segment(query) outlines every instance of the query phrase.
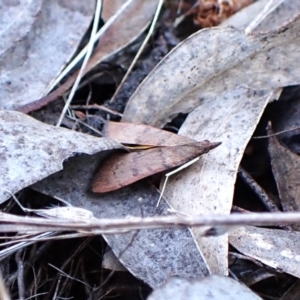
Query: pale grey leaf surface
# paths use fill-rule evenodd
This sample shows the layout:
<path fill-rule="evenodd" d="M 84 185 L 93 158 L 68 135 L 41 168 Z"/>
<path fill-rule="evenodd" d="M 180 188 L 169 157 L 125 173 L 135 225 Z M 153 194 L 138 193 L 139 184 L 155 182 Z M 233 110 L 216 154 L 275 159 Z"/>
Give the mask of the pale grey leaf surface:
<path fill-rule="evenodd" d="M 203 278 L 209 275 L 206 264 L 196 246 L 193 238 L 188 229 L 181 228 L 179 229 L 168 229 L 140 230 L 135 237 L 134 232 L 104 236 L 110 247 L 121 262 L 132 274 L 141 279 L 154 288 L 159 286 L 172 276 L 180 276 L 186 278 Z M 101 153 L 92 156 L 82 155 L 74 157 L 64 163 L 64 170 L 50 176 L 35 184 L 33 188 L 58 199 L 62 199 L 77 207 L 81 207 L 93 212 L 94 216 L 98 218 L 117 218 L 133 216 L 142 216 L 167 215 L 169 206 L 164 202 L 158 209 L 156 205 L 159 196 L 158 191 L 145 182 L 141 181 L 129 186 L 113 192 L 102 194 L 94 194 L 90 192 L 90 186 L 98 164 L 106 157 Z"/>
<path fill-rule="evenodd" d="M 79 0 L 61 1 L 33 0 L 11 1 L 0 0 L 0 36 L 1 40 L 0 49 L 0 88 L 1 92 L 0 107 L 6 109 L 13 109 L 17 107 L 31 102 L 39 98 L 43 95 L 51 81 L 55 78 L 74 53 L 80 41 L 88 27 L 93 16 L 95 1 L 87 1 L 83 2 Z"/>
<path fill-rule="evenodd" d="M 214 275 L 204 279 L 200 281 L 175 278 L 170 279 L 167 283 L 156 290 L 146 299 L 151 300 L 163 300 L 167 299 L 178 300 L 220 300 L 218 299 L 227 300 L 257 300 L 262 299 L 254 293 L 246 286 L 230 278 L 216 275 Z"/>
<path fill-rule="evenodd" d="M 242 253 L 255 259 L 269 266 L 292 275 L 299 278 L 300 274 L 299 262 L 300 260 L 300 233 L 282 230 L 261 228 L 249 226 L 241 227 L 235 229 L 229 233 L 229 241 L 232 246 Z"/>
<path fill-rule="evenodd" d="M 128 102 L 122 120 L 152 125 L 160 127 L 180 113 L 187 113 L 204 102 L 214 99 L 217 95 L 220 96 L 242 86 L 258 90 L 274 89 L 299 83 L 300 69 L 295 67 L 295 61 L 299 55 L 300 33 L 300 16 L 294 21 L 277 31 L 254 35 L 245 35 L 243 31 L 232 28 L 211 28 L 201 30 L 188 38 L 171 51 L 157 66 L 142 83 Z"/>
<path fill-rule="evenodd" d="M 40 122 L 22 113 L 11 111 L 0 111 L 0 165 L 2 170 L 0 184 L 0 203 L 12 196 L 4 190 L 14 193 L 62 169 L 62 162 L 77 153 L 93 154 L 100 151 L 121 148 L 120 144 L 112 140 L 105 138 L 99 138 L 69 130 L 61 128 L 57 128 Z"/>
<path fill-rule="evenodd" d="M 201 160 L 190 167 L 170 177 L 164 194 L 169 204 L 177 210 L 187 215 L 224 214 L 230 214 L 237 170 L 245 148 L 265 108 L 272 93 L 265 91 L 256 91 L 240 88 L 225 95 L 216 97 L 213 101 L 207 101 L 190 113 L 180 130 L 178 134 L 198 140 L 223 141 L 220 146 L 207 154 Z M 207 228 L 192 228 L 193 234 L 213 274 L 227 274 L 227 266 L 228 262 L 227 255 L 228 248 L 227 235 L 222 235 L 218 237 L 203 238 L 202 234 Z"/>
<path fill-rule="evenodd" d="M 247 36 L 241 31 L 231 28 L 215 28 L 201 30 L 177 46 L 150 74 L 143 82 L 130 100 L 124 114 L 123 121 L 129 120 L 133 122 L 161 126 L 180 112 L 188 112 L 194 109 L 183 126 L 180 134 L 199 140 L 205 139 L 224 142 L 221 146 L 210 152 L 203 165 L 201 161 L 173 177 L 164 194 L 171 205 L 181 212 L 189 214 L 226 213 L 230 211 L 237 168 L 245 148 L 268 101 L 273 98 L 279 87 L 299 83 L 299 69 L 294 67 L 295 58 L 298 54 L 300 17 L 280 30 L 269 33 Z M 227 274 L 227 237 L 201 239 L 202 229 L 192 231 L 212 273 Z"/>
<path fill-rule="evenodd" d="M 221 27 L 232 26 L 240 30 L 242 30 L 246 28 L 257 16 L 263 9 L 265 6 L 270 0 L 258 0 L 244 8 L 234 14 L 229 18 L 223 21 L 219 26 Z"/>
<path fill-rule="evenodd" d="M 127 271 L 125 267 L 123 266 L 115 255 L 112 251 L 113 250 L 108 249 L 104 254 L 102 260 L 102 268 L 117 271 L 123 271 L 121 272 Z"/>
<path fill-rule="evenodd" d="M 254 28 L 252 28 L 251 32 L 265 32 L 278 29 L 281 26 L 291 21 L 296 17 L 297 17 L 300 11 L 300 2 L 292 0 L 261 0 L 255 2 L 243 9 L 239 11 L 232 16 L 221 24 L 222 27 L 227 26 L 233 26 L 239 29 L 244 29 L 249 26 Z"/>

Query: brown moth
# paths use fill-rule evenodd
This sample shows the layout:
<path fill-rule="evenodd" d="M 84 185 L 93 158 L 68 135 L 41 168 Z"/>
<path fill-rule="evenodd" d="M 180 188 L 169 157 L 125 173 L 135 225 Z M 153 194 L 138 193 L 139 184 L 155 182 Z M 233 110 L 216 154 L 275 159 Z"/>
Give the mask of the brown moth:
<path fill-rule="evenodd" d="M 124 153 L 119 152 L 112 154 L 109 158 L 104 161 L 94 179 L 92 185 L 92 191 L 96 193 L 102 193 L 112 191 L 128 185 L 151 175 L 180 166 L 208 152 L 221 144 L 218 142 L 212 143 L 206 140 L 200 142 L 172 133 L 146 125 L 140 125 L 129 123 L 125 123 L 107 122 L 104 129 L 105 136 L 116 140 L 123 144 L 132 145 L 138 145 L 147 146 L 147 149 Z"/>

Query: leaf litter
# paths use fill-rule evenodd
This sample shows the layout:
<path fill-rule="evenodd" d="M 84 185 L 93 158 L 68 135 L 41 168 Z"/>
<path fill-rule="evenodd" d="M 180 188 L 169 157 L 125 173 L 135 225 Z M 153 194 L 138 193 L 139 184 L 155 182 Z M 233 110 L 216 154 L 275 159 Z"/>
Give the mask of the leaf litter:
<path fill-rule="evenodd" d="M 237 169 L 245 148 L 268 102 L 273 99 L 274 89 L 299 83 L 294 66 L 294 59 L 289 53 L 296 53 L 288 47 L 294 48 L 299 41 L 298 28 L 300 20 L 298 16 L 293 22 L 278 31 L 254 35 L 246 35 L 240 30 L 229 28 L 216 28 L 203 30 L 188 38 L 169 54 L 151 73 L 143 82 L 131 98 L 128 103 L 122 120 L 159 126 L 163 125 L 178 113 L 185 113 L 194 109 L 181 128 L 179 133 L 197 140 L 210 139 L 215 136 L 225 144 L 209 155 L 207 161 L 197 163 L 189 169 L 182 172 L 172 178 L 165 191 L 165 197 L 176 210 L 188 214 L 204 214 L 210 212 L 229 214 L 232 204 L 233 190 Z M 220 274 L 227 274 L 227 247 L 226 236 L 202 240 L 202 230 L 197 230 L 193 232 L 207 262 L 213 273 Z M 289 74 L 285 73 L 289 68 L 293 69 Z M 205 49 L 202 53 L 198 53 L 198 49 Z M 172 69 L 172 76 L 168 75 Z M 282 68 L 283 64 L 288 69 Z M 163 85 L 158 84 L 163 81 Z"/>
<path fill-rule="evenodd" d="M 5 190 L 15 193 L 28 186 L 62 169 L 63 162 L 76 154 L 93 154 L 98 152 L 121 148 L 123 147 L 115 141 L 105 138 L 99 138 L 73 131 L 61 128 L 56 128 L 40 122 L 24 114 L 17 112 L 0 110 L 0 136 L 1 144 L 0 148 L 2 176 L 0 188 L 0 201 L 1 203 L 11 197 Z"/>
<path fill-rule="evenodd" d="M 213 184 L 218 184 L 215 178 L 217 172 L 227 178 L 229 187 L 226 189 L 220 185 L 225 201 L 223 208 L 219 207 L 219 201 L 208 208 L 208 212 L 229 213 L 233 192 L 233 187 L 236 171 L 243 152 L 265 107 L 269 101 L 277 98 L 278 93 L 277 88 L 296 83 L 298 74 L 292 64 L 293 58 L 292 54 L 297 55 L 296 47 L 299 37 L 297 33 L 298 19 L 286 25 L 283 30 L 248 36 L 240 31 L 224 28 L 207 29 L 198 33 L 181 44 L 177 49 L 187 49 L 179 60 L 175 50 L 151 73 L 130 100 L 124 115 L 124 120 L 161 126 L 178 113 L 194 110 L 189 116 L 181 129 L 180 134 L 197 139 L 205 135 L 205 138 L 221 139 L 225 147 L 199 163 L 205 167 L 214 163 L 209 162 L 217 156 L 220 164 L 211 171 L 200 170 L 211 183 L 204 184 L 204 189 L 192 189 L 193 199 L 210 189 Z M 196 232 L 192 233 L 204 255 L 205 261 L 193 243 L 193 238 L 187 231 L 181 232 L 181 239 L 189 238 L 191 245 L 183 261 L 192 263 L 197 252 L 199 265 L 191 267 L 188 271 L 181 265 L 167 267 L 175 257 L 175 265 L 182 256 L 173 249 L 167 249 L 174 239 L 174 231 L 164 232 L 165 243 L 159 244 L 160 239 L 156 236 L 146 242 L 139 237 L 132 243 L 130 234 L 117 246 L 116 242 L 122 235 L 112 236 L 111 240 L 106 236 L 107 241 L 117 255 L 133 274 L 149 283 L 153 287 L 161 284 L 173 273 L 188 277 L 205 277 L 209 272 L 223 274 L 227 274 L 227 237 L 211 238 L 213 247 L 201 244 Z M 93 162 L 84 185 L 77 177 L 72 172 L 75 184 L 71 184 L 76 193 L 68 189 L 69 179 L 63 180 L 64 170 L 51 176 L 54 185 L 50 185 L 46 178 L 44 184 L 38 183 L 34 187 L 58 198 L 68 200 L 71 195 L 78 193 L 84 202 L 68 201 L 77 206 L 88 208 L 86 203 L 93 203 L 89 210 L 94 211 L 99 203 L 100 198 L 88 192 L 88 183 L 91 179 L 92 173 L 99 159 L 105 159 L 102 153 L 98 156 L 73 158 L 64 165 L 74 168 L 76 159 L 89 159 Z M 116 200 L 116 207 L 103 205 L 102 209 L 113 217 L 119 214 L 123 216 L 130 215 L 133 210 L 139 216 L 143 210 L 139 204 L 147 199 L 153 199 L 146 210 L 153 214 L 157 213 L 153 208 L 154 199 L 158 194 L 147 185 L 142 187 L 135 185 L 101 197 L 101 200 L 114 196 L 110 201 L 102 201 L 106 203 Z M 188 61 L 190 48 L 194 37 L 202 35 L 217 40 L 207 43 L 206 58 L 199 53 L 198 64 L 206 66 L 201 68 L 202 77 L 198 77 L 189 67 Z M 151 270 L 151 260 L 143 265 L 144 255 L 151 244 L 150 240 L 159 245 L 153 257 L 158 257 L 158 261 L 165 261 L 163 265 L 158 265 L 156 270 Z M 176 86 L 172 94 L 172 84 L 167 75 L 154 73 L 161 69 L 172 69 L 172 77 Z M 225 42 L 226 34 L 245 46 L 238 48 Z M 175 194 L 174 182 L 167 186 L 166 196 L 171 204 L 170 195 Z M 199 208 L 191 202 L 184 207 L 190 212 L 199 214 Z M 177 176 L 182 181 L 196 166 L 192 167 Z M 132 259 L 142 244 L 145 250 L 137 260 Z M 155 84 L 157 78 L 166 82 L 164 90 Z M 175 78 L 180 72 L 190 75 L 188 80 L 178 76 L 179 82 Z M 141 97 L 148 92 L 151 108 L 145 104 L 149 99 Z M 167 213 L 167 205 L 163 204 L 161 213 Z M 132 103 L 132 99 L 140 98 L 136 107 Z M 123 209 L 121 202 L 126 203 L 131 209 Z M 172 59 L 177 60 L 176 68 L 172 68 Z M 136 195 L 136 202 L 128 204 L 132 199 L 132 195 Z M 160 251 L 165 251 L 166 256 L 157 256 Z M 129 250 L 135 241 L 137 249 Z M 186 192 L 190 194 L 190 187 L 184 186 Z M 129 244 L 130 246 L 123 254 L 124 246 Z M 186 104 L 178 101 L 186 97 Z M 241 137 L 235 137 L 237 128 Z M 216 191 L 210 190 L 212 199 Z M 122 197 L 122 192 L 124 198 L 129 201 L 119 201 Z M 223 116 L 217 112 L 224 109 Z M 254 63 L 249 65 L 249 56 Z M 148 266 L 147 272 L 143 271 L 144 266 Z M 284 268 L 292 274 L 286 264 Z M 261 229 L 263 236 L 268 232 Z M 239 79 L 231 82 L 233 76 Z M 216 254 L 217 260 L 213 258 L 211 254 Z M 210 55 L 209 48 L 215 51 Z M 191 51 L 195 58 L 198 54 Z M 185 249 L 182 244 L 178 249 Z M 215 198 L 221 200 L 217 193 Z M 266 58 L 270 59 L 267 66 Z M 155 85 L 150 85 L 152 79 Z M 169 93 L 169 98 L 163 93 Z M 154 99 L 157 95 L 163 97 Z M 215 262 L 219 260 L 219 267 Z M 210 62 L 213 66 L 210 71 Z M 142 111 L 146 106 L 146 112 Z M 218 34 L 224 35 L 219 38 Z M 127 251 L 131 256 L 126 255 Z"/>
<path fill-rule="evenodd" d="M 50 84 L 63 68 L 67 62 L 73 55 L 76 50 L 83 35 L 87 29 L 92 18 L 94 6 L 93 2 L 88 2 L 83 7 L 81 1 L 74 0 L 69 1 L 64 4 L 59 1 L 47 1 L 27 0 L 14 3 L 9 1 L 1 1 L 1 34 L 0 63 L 1 67 L 0 78 L 0 84 L 1 94 L 0 107 L 3 109 L 15 109 L 20 106 L 27 104 L 43 95 Z"/>
<path fill-rule="evenodd" d="M 83 74 L 85 74 L 100 63 L 111 58 L 135 40 L 136 40 L 148 25 L 155 11 L 158 1 L 159 0 L 153 0 L 141 1 L 137 0 L 133 1 L 127 0 L 121 7 L 106 23 L 96 34 L 97 39 L 100 39 L 92 56 L 88 62 Z M 72 86 L 76 79 L 78 72 L 76 72 L 68 77 L 66 81 L 51 93 L 39 99 L 35 98 L 31 98 L 32 102 L 27 105 L 19 106 L 17 110 L 27 113 L 31 111 L 36 110 L 52 102 L 62 95 Z M 78 63 L 83 56 L 86 50 L 85 47 L 72 62 L 72 67 L 74 67 L 74 62 Z M 145 16 L 142 18 L 133 18 L 132 16 L 137 14 Z M 64 69 L 63 76 L 67 75 L 67 71 Z M 129 18 L 132 22 L 126 22 Z M 70 65 L 67 69 L 70 70 Z M 62 75 L 60 77 L 61 80 Z"/>

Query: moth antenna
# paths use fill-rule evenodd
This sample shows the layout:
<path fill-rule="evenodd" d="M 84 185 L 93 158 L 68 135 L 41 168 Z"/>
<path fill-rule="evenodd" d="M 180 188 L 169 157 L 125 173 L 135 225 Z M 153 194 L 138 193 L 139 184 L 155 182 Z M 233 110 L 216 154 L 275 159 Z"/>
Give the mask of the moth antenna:
<path fill-rule="evenodd" d="M 200 156 L 199 156 L 183 165 L 170 172 L 165 175 L 165 180 L 163 186 L 161 190 L 161 193 L 157 203 L 156 207 L 158 207 L 163 196 L 164 192 L 169 176 L 170 176 L 184 169 L 193 164 L 200 159 Z"/>

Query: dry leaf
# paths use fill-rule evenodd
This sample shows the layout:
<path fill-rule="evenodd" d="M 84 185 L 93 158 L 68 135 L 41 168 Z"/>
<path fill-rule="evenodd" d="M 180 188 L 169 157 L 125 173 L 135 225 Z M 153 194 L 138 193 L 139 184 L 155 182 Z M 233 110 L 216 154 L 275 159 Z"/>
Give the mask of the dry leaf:
<path fill-rule="evenodd" d="M 150 300 L 163 300 L 167 299 L 178 300 L 220 300 L 218 299 L 227 300 L 257 300 L 261 299 L 246 286 L 230 278 L 214 275 L 200 281 L 175 278 L 170 279 L 167 283 L 153 292 L 147 299 Z"/>
<path fill-rule="evenodd" d="M 299 211 L 300 209 L 299 189 L 300 179 L 300 163 L 299 156 L 284 146 L 279 143 L 276 136 L 270 136 L 269 139 L 269 151 L 273 173 L 276 183 L 279 195 L 281 200 L 281 204 L 284 211 Z M 269 131 L 269 134 L 272 134 L 272 131 Z M 300 227 L 296 225 L 298 228 Z"/>
<path fill-rule="evenodd" d="M 261 0 L 255 2 L 246 8 L 240 11 L 235 14 L 230 18 L 221 23 L 221 27 L 229 26 L 233 26 L 239 29 L 244 29 L 248 26 L 251 27 L 246 30 L 251 29 L 251 32 L 265 32 L 278 29 L 282 25 L 287 23 L 291 21 L 299 15 L 300 11 L 300 2 L 292 0 Z"/>
<path fill-rule="evenodd" d="M 1 34 L 0 59 L 1 70 L 0 77 L 0 87 L 1 93 L 0 108 L 11 109 L 29 103 L 33 100 L 41 97 L 45 92 L 49 84 L 58 74 L 74 53 L 93 16 L 94 8 L 94 1 L 83 2 L 79 0 L 63 1 L 30 0 L 22 1 L 8 1 L 0 0 L 1 9 L 0 30 Z"/>
<path fill-rule="evenodd" d="M 212 100 L 217 96 L 221 96 L 242 86 L 257 90 L 265 90 L 278 88 L 299 83 L 300 70 L 294 66 L 300 41 L 300 17 L 291 23 L 274 32 L 256 35 L 246 35 L 242 32 L 233 28 L 212 28 L 201 30 L 184 41 L 166 56 L 141 84 L 129 101 L 126 107 L 122 121 L 149 125 L 160 127 L 180 113 L 188 113 L 203 102 Z"/>
<path fill-rule="evenodd" d="M 300 280 L 297 280 L 284 294 L 280 299 L 281 300 L 296 300 L 300 298 Z"/>
<path fill-rule="evenodd" d="M 93 154 L 100 151 L 122 148 L 120 144 L 107 138 L 99 138 L 65 129 L 53 127 L 40 122 L 24 114 L 18 112 L 4 111 L 0 111 L 0 149 L 2 177 L 0 188 L 0 203 L 12 196 L 4 190 L 15 193 L 28 186 L 62 169 L 64 161 L 78 153 Z"/>
<path fill-rule="evenodd" d="M 230 244 L 242 253 L 255 259 L 269 266 L 297 277 L 300 278 L 299 260 L 300 262 L 300 233 L 274 229 L 270 229 L 247 226 L 238 228 L 231 232 L 230 231 L 229 238 Z"/>
<path fill-rule="evenodd" d="M 271 90 L 281 86 L 296 83 L 299 70 L 296 70 L 292 53 L 296 54 L 297 43 L 300 42 L 298 29 L 300 21 L 299 18 L 277 32 L 248 36 L 242 32 L 231 28 L 216 28 L 202 30 L 189 38 L 172 51 L 153 71 L 143 82 L 130 100 L 124 114 L 123 120 L 161 126 L 180 112 L 188 112 L 201 104 L 188 118 L 179 133 L 195 139 L 221 140 L 225 145 L 209 154 L 203 168 L 201 162 L 171 178 L 172 183 L 167 185 L 165 196 L 176 209 L 188 214 L 204 214 L 209 212 L 220 213 L 229 213 L 231 206 L 236 171 L 246 145 L 268 101 L 273 98 Z M 227 274 L 227 241 L 226 236 L 201 240 L 202 230 L 193 231 L 195 236 L 211 271 L 218 274 Z"/>
<path fill-rule="evenodd" d="M 118 259 L 110 249 L 104 253 L 102 260 L 102 268 L 111 270 L 119 272 L 123 272 L 127 271 L 125 267 L 120 263 Z"/>
<path fill-rule="evenodd" d="M 180 276 L 186 278 L 203 278 L 209 275 L 209 271 L 188 229 L 183 228 L 171 229 L 140 230 L 133 240 L 134 232 L 110 235 L 103 235 L 117 258 L 122 253 L 120 261 L 132 274 L 141 279 L 152 287 L 158 287 L 171 276 Z M 145 182 L 140 182 L 116 191 L 100 195 L 89 193 L 91 180 L 98 164 L 105 159 L 103 153 L 91 156 L 77 156 L 70 159 L 64 164 L 64 170 L 52 175 L 33 185 L 34 189 L 56 198 L 64 200 L 74 206 L 81 207 L 93 212 L 96 218 L 115 218 L 133 216 L 142 216 L 167 215 L 169 207 L 164 202 L 156 209 L 157 201 L 160 195 L 158 191 Z"/>
<path fill-rule="evenodd" d="M 164 194 L 171 206 L 182 213 L 192 215 L 199 214 L 203 215 L 212 213 L 217 214 L 230 214 L 237 170 L 245 148 L 258 122 L 271 94 L 270 92 L 256 92 L 242 88 L 222 97 L 216 97 L 214 101 L 207 101 L 190 114 L 180 129 L 179 134 L 196 139 L 211 137 L 222 141 L 222 146 L 207 154 L 205 158 L 183 171 L 170 177 L 169 181 Z M 206 228 L 193 228 L 192 231 L 212 273 L 217 274 L 227 274 L 227 258 L 228 244 L 226 235 L 204 239 L 201 237 Z"/>
<path fill-rule="evenodd" d="M 210 27 L 219 25 L 223 21 L 227 19 L 238 11 L 247 6 L 251 4 L 254 0 L 230 0 L 232 1 L 224 0 L 198 0 L 199 4 L 198 12 L 194 19 L 194 23 L 202 27 Z"/>
<path fill-rule="evenodd" d="M 98 64 L 113 57 L 116 54 L 137 38 L 145 29 L 149 24 L 153 16 L 157 6 L 158 0 L 127 0 L 117 12 L 117 14 L 112 16 L 101 29 L 98 34 L 100 39 L 96 48 L 85 69 L 84 75 Z M 66 81 L 50 94 L 42 98 L 37 100 L 31 97 L 32 102 L 30 105 L 19 107 L 18 110 L 27 113 L 33 110 L 36 110 L 55 100 L 66 92 L 73 84 L 79 72 L 76 72 L 66 80 Z"/>
<path fill-rule="evenodd" d="M 102 18 L 104 22 L 107 22 L 111 16 L 112 17 L 114 14 L 118 13 L 117 12 L 121 7 L 124 3 L 124 0 L 103 0 L 103 6 L 101 18 Z"/>

